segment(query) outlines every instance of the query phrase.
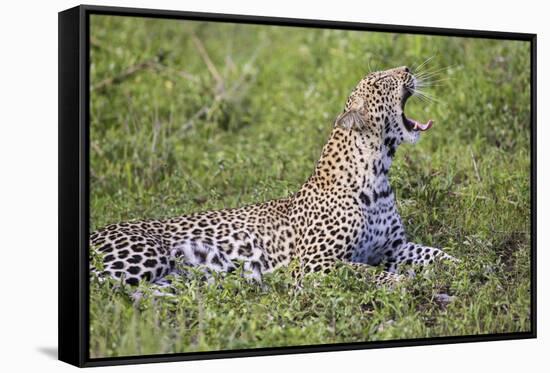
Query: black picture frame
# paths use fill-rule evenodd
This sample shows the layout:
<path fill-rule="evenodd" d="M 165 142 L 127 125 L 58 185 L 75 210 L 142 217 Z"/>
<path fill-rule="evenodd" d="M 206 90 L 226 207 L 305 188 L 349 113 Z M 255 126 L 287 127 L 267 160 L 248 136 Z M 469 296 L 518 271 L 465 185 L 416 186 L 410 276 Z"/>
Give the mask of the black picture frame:
<path fill-rule="evenodd" d="M 58 53 L 59 59 L 58 81 L 59 87 L 58 107 L 59 119 L 59 259 L 59 360 L 81 367 L 239 357 L 395 347 L 536 338 L 537 323 L 536 284 L 536 50 L 537 34 L 375 24 L 222 14 L 161 10 L 81 5 L 59 13 Z M 255 349 L 109 358 L 89 358 L 89 304 L 88 289 L 89 285 L 88 260 L 89 214 L 89 55 L 89 37 L 90 17 L 94 14 L 129 16 L 252 24 L 371 31 L 527 41 L 531 48 L 531 210 L 531 332 L 484 335 L 459 336 L 423 339 L 415 339 L 292 347 L 259 348 Z"/>

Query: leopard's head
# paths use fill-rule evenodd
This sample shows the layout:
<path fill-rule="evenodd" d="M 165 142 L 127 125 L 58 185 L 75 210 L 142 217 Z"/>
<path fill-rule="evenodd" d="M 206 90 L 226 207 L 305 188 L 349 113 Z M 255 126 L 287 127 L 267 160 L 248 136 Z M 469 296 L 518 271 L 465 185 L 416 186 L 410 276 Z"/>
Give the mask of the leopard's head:
<path fill-rule="evenodd" d="M 428 130 L 433 124 L 432 119 L 424 124 L 407 117 L 404 112 L 406 102 L 416 91 L 417 81 L 410 71 L 408 67 L 399 67 L 383 71 L 370 73 L 359 82 L 347 100 L 344 111 L 336 120 L 335 126 L 361 131 L 370 136 L 377 136 L 383 139 L 385 143 L 391 142 L 395 146 L 403 142 L 414 143 L 418 141 L 420 132 Z"/>

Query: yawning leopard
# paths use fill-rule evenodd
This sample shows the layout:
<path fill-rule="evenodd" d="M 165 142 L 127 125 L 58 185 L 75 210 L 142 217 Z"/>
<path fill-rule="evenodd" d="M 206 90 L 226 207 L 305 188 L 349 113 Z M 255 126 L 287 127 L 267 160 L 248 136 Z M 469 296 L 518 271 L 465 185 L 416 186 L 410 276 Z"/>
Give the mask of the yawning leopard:
<path fill-rule="evenodd" d="M 167 275 L 176 271 L 175 264 L 177 259 L 190 266 L 202 266 L 210 271 L 232 271 L 240 262 L 249 278 L 261 280 L 261 276 L 297 259 L 301 275 L 314 271 L 330 272 L 339 262 L 348 263 L 361 272 L 378 265 L 385 265 L 385 271 L 375 277 L 377 282 L 393 281 L 399 277 L 395 273 L 399 263 L 427 265 L 437 259 L 455 259 L 439 249 L 408 241 L 388 179 L 388 173 L 398 145 L 404 142 L 416 143 L 422 131 L 427 131 L 433 125 L 431 120 L 424 124 L 409 118 L 403 113 L 407 98 L 414 94 L 417 82 L 407 67 L 400 67 L 367 75 L 360 81 L 347 100 L 344 111 L 335 121 L 333 129 L 313 173 L 297 192 L 286 198 L 237 208 L 209 211 L 163 219 L 124 222 L 110 225 L 91 234 L 91 247 L 103 254 L 104 274 L 133 285 L 142 280 L 159 283 Z"/>

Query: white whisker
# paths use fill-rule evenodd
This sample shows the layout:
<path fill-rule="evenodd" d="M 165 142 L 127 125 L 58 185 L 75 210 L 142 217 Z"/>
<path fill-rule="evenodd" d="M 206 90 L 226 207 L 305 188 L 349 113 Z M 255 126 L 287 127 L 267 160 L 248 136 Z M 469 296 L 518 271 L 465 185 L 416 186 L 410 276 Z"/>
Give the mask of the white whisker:
<path fill-rule="evenodd" d="M 422 67 L 424 66 L 435 57 L 435 54 L 433 55 L 425 60 L 425 61 L 418 66 L 413 68 L 412 71 L 416 74 L 418 72 L 420 72 Z"/>
<path fill-rule="evenodd" d="M 414 76 L 418 79 L 425 79 L 429 77 L 432 77 L 441 73 L 457 65 L 450 65 L 448 66 L 447 66 L 436 69 L 427 70 L 421 73 L 416 76 L 416 75 Z"/>
<path fill-rule="evenodd" d="M 414 89 L 412 89 L 413 95 L 426 102 L 432 102 L 441 103 L 441 101 L 437 99 L 423 91 L 416 88 Z"/>
<path fill-rule="evenodd" d="M 414 97 L 415 97 L 421 101 L 425 103 L 430 103 L 430 100 L 423 96 L 419 95 L 415 95 Z"/>
<path fill-rule="evenodd" d="M 444 83 L 449 81 L 452 79 L 446 78 L 440 78 L 442 79 L 430 80 L 424 80 L 418 81 L 417 79 L 416 86 L 417 87 L 429 87 L 438 85 L 438 83 Z"/>
<path fill-rule="evenodd" d="M 432 83 L 444 81 L 449 81 L 455 79 L 452 77 L 440 77 L 442 78 L 432 79 L 417 79 L 417 82 L 420 83 Z"/>

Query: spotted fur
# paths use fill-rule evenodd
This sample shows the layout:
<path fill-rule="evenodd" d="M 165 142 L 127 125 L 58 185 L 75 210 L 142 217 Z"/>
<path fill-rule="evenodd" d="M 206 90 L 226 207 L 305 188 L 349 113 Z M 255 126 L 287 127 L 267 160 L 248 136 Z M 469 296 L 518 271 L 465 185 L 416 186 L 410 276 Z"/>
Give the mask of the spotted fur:
<path fill-rule="evenodd" d="M 91 234 L 91 246 L 103 254 L 104 273 L 133 285 L 142 280 L 160 282 L 167 275 L 174 272 L 177 259 L 190 266 L 201 266 L 211 271 L 226 272 L 234 270 L 240 262 L 248 276 L 259 281 L 263 275 L 289 263 L 293 258 L 299 261 L 299 276 L 309 272 L 330 272 L 338 262 L 349 263 L 359 271 L 367 271 L 370 266 L 384 265 L 387 271 L 378 276 L 377 281 L 382 283 L 399 279 L 394 273 L 400 264 L 428 264 L 437 259 L 455 259 L 439 249 L 409 242 L 395 203 L 394 194 L 388 180 L 388 173 L 398 145 L 404 142 L 415 143 L 419 137 L 419 132 L 407 127 L 403 111 L 406 100 L 414 91 L 416 80 L 406 67 L 369 74 L 360 81 L 347 100 L 344 111 L 336 120 L 333 129 L 312 175 L 297 192 L 287 198 L 237 208 L 203 212 L 171 218 L 117 223 L 103 228 Z"/>

